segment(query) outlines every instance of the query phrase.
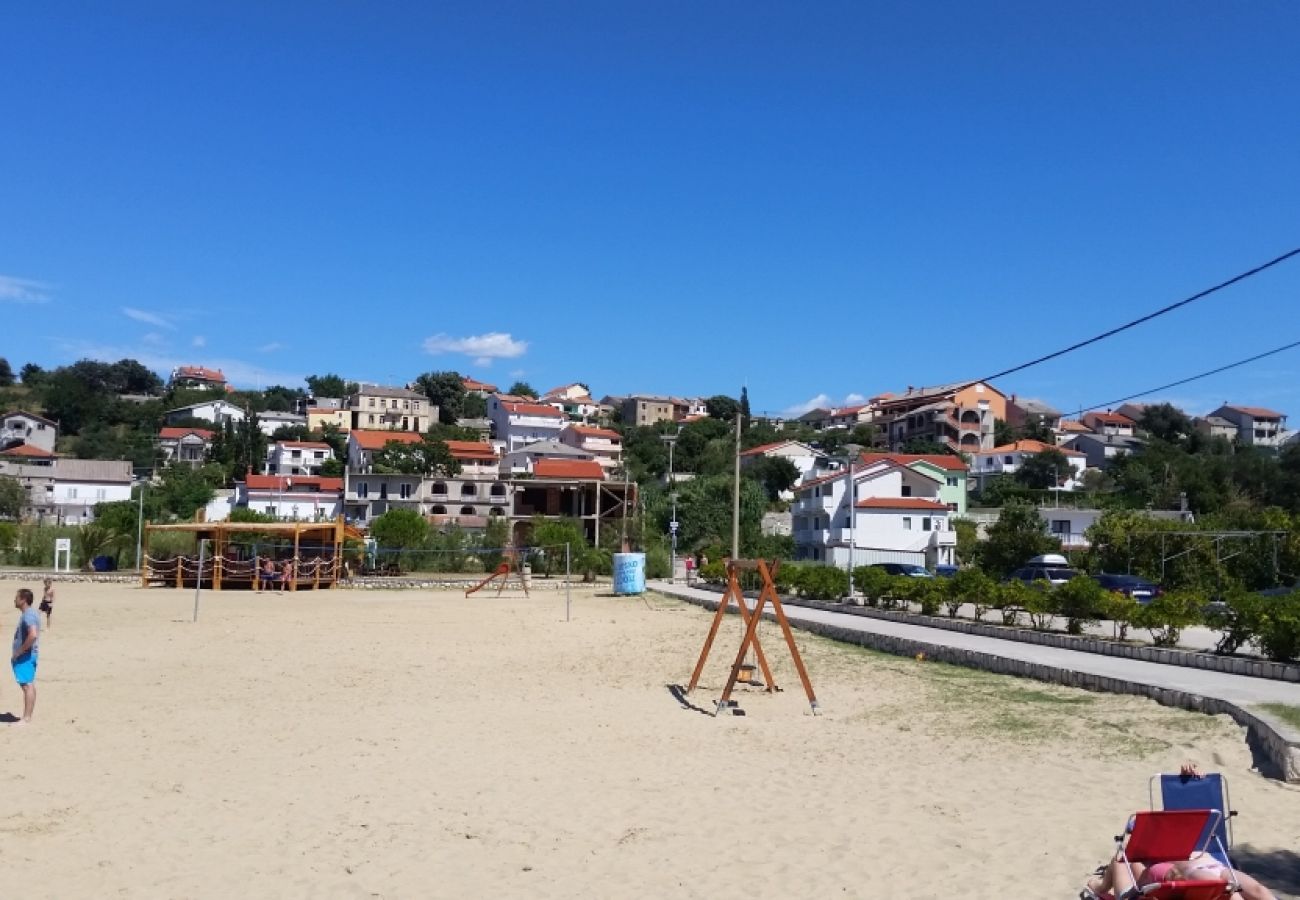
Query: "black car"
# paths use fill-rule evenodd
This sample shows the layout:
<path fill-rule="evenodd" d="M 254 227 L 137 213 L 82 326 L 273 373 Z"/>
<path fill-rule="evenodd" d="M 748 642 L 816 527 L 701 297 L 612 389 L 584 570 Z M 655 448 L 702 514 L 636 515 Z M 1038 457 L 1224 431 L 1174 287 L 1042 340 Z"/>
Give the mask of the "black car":
<path fill-rule="evenodd" d="M 1161 595 L 1163 591 L 1161 587 L 1145 579 L 1133 575 L 1101 573 L 1092 576 L 1095 581 L 1108 591 L 1120 592 L 1141 603 L 1147 603 Z"/>
<path fill-rule="evenodd" d="M 1031 565 L 1015 570 L 1006 580 L 1018 580 L 1030 585 L 1037 581 L 1047 581 L 1053 586 L 1062 585 L 1078 575 L 1078 571 L 1067 566 L 1049 565 Z"/>
<path fill-rule="evenodd" d="M 879 568 L 894 576 L 929 577 L 934 577 L 925 567 L 916 564 L 898 563 L 887 562 L 871 564 L 870 568 Z"/>

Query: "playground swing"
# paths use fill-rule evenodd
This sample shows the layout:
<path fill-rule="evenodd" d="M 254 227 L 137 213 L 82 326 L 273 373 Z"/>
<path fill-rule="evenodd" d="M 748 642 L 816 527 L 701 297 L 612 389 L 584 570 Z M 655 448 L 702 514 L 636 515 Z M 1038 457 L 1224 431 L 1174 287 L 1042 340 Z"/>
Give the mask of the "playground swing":
<path fill-rule="evenodd" d="M 518 552 L 508 549 L 502 562 L 489 574 L 482 581 L 466 590 L 465 596 L 468 597 L 495 581 L 498 582 L 496 595 L 498 599 L 509 583 L 512 573 L 518 576 L 519 587 L 523 590 L 525 597 L 530 597 L 529 590 L 529 580 L 524 571 L 525 564 L 520 561 Z"/>
<path fill-rule="evenodd" d="M 779 566 L 779 561 L 773 561 L 770 566 L 766 560 L 754 560 L 729 560 L 727 564 L 728 578 L 727 587 L 715 612 L 710 629 L 686 691 L 689 695 L 697 686 L 729 603 L 734 599 L 744 624 L 744 636 L 733 663 L 721 697 L 717 703 L 715 714 L 724 711 L 740 712 L 737 701 L 730 699 L 737 682 L 763 687 L 768 694 L 782 689 L 776 684 L 758 636 L 758 627 L 768 603 L 781 630 L 814 715 L 819 712 L 819 705 L 772 578 Z M 757 570 L 761 580 L 761 587 L 755 609 L 749 611 L 737 574 L 743 570 Z M 746 656 L 751 651 L 764 680 L 754 682 L 754 663 L 746 661 Z"/>

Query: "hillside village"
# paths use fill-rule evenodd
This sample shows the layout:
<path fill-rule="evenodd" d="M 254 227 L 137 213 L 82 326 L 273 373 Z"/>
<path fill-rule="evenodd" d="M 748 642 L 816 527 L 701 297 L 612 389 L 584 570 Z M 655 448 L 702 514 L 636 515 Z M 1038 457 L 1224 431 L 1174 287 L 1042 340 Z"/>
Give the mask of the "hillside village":
<path fill-rule="evenodd" d="M 131 360 L 110 365 L 85 361 L 48 373 L 32 365 L 0 392 L 7 408 L 0 420 L 0 475 L 20 487 L 9 517 L 40 523 L 77 525 L 94 522 L 100 505 L 138 501 L 141 515 L 160 520 L 200 516 L 211 522 L 250 513 L 276 520 L 344 520 L 364 529 L 391 510 L 413 510 L 435 530 L 494 531 L 513 544 L 526 545 L 537 521 L 572 522 L 593 547 L 656 544 L 674 533 L 682 553 L 724 549 L 730 521 L 730 468 L 736 452 L 738 415 L 746 544 L 776 555 L 843 566 L 896 561 L 933 567 L 959 564 L 958 522 L 969 522 L 981 537 L 1010 500 L 1033 502 L 1045 528 L 1065 549 L 1087 549 L 1090 530 L 1108 508 L 1125 505 L 1151 517 L 1190 523 L 1213 504 L 1209 495 L 1169 479 L 1143 496 L 1133 492 L 1135 465 L 1155 442 L 1163 456 L 1175 445 L 1188 457 L 1277 458 L 1297 442 L 1282 412 L 1231 402 L 1197 418 L 1171 407 L 1134 404 L 1067 417 L 1041 400 L 1021 398 L 982 381 L 878 392 L 860 405 L 812 409 L 796 418 L 751 414 L 748 397 L 594 396 L 586 384 L 574 381 L 539 393 L 521 382 L 506 388 L 455 373 L 435 371 L 402 386 L 351 382 L 334 375 L 309 378 L 307 390 L 273 387 L 261 392 L 237 392 L 221 371 L 199 365 L 177 367 L 165 383 Z M 672 494 L 684 502 L 673 521 Z"/>

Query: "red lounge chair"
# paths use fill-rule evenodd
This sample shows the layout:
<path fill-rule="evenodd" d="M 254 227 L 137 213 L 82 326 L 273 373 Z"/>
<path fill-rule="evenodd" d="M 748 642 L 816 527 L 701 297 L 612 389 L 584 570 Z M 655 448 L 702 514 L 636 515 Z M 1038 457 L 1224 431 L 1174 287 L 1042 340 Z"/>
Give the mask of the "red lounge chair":
<path fill-rule="evenodd" d="M 1134 882 L 1138 880 L 1132 869 L 1132 863 L 1140 863 L 1148 867 L 1161 863 L 1186 860 L 1196 853 L 1208 851 L 1210 842 L 1222 818 L 1222 812 L 1217 810 L 1167 810 L 1135 813 L 1125 835 L 1117 836 L 1118 859 L 1127 866 Z M 1127 896 L 1165 900 L 1225 900 L 1240 888 L 1234 881 L 1174 881 L 1154 882 L 1132 889 Z"/>

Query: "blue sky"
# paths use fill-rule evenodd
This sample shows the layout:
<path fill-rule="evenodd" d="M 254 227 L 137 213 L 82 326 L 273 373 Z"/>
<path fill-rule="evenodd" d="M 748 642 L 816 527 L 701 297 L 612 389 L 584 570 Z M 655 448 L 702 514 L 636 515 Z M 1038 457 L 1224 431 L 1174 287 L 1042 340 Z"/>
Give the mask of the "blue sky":
<path fill-rule="evenodd" d="M 449 367 L 504 386 L 518 376 L 541 388 L 582 380 L 597 393 L 733 394 L 746 383 L 755 408 L 776 411 L 995 372 L 1149 311 L 1300 245 L 1299 11 L 1292 2 L 1178 3 L 485 3 L 463 4 L 62 3 L 10 5 L 0 14 L 0 353 L 15 365 L 132 356 L 162 370 L 180 362 L 224 367 L 239 385 L 297 382 L 311 372 L 393 383 Z M 998 384 L 1005 392 L 1046 399 L 1067 410 L 1112 399 L 1300 338 L 1300 259 L 1172 315 Z M 1227 399 L 1300 414 L 1300 349 L 1167 395 L 1199 413 Z"/>

